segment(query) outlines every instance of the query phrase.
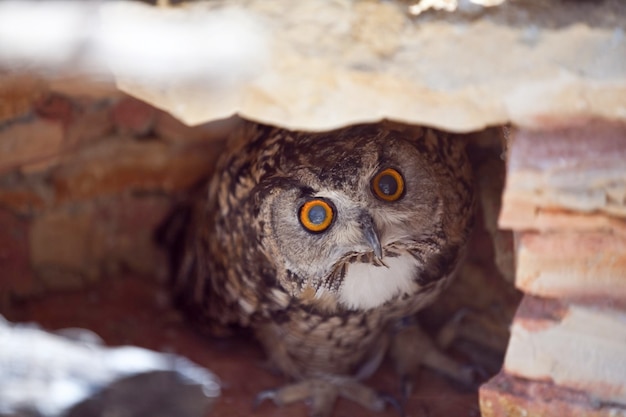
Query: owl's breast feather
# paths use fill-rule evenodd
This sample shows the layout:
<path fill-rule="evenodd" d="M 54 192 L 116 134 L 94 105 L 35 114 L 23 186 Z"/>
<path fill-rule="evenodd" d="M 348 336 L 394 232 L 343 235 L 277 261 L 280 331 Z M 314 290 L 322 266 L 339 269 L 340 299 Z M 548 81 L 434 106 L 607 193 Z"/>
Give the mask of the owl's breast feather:
<path fill-rule="evenodd" d="M 354 310 L 366 310 L 378 307 L 397 296 L 406 293 L 410 295 L 419 289 L 419 285 L 415 281 L 419 266 L 415 258 L 407 254 L 396 257 L 387 257 L 383 260 L 387 266 L 379 266 L 369 263 L 353 263 L 349 264 L 343 281 L 339 290 L 339 302 L 346 308 Z"/>

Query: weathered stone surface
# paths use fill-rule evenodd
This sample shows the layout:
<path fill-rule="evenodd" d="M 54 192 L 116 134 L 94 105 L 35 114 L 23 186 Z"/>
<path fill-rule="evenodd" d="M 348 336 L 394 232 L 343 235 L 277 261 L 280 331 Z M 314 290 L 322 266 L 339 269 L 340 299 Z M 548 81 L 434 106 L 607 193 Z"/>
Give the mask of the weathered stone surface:
<path fill-rule="evenodd" d="M 599 212 L 585 213 L 555 208 L 539 208 L 533 202 L 526 199 L 513 197 L 509 195 L 506 199 L 506 204 L 501 211 L 498 222 L 500 227 L 507 229 L 520 230 L 533 230 L 543 232 L 556 232 L 560 231 L 587 232 L 594 231 L 626 236 L 626 221 L 620 217 L 610 216 Z"/>
<path fill-rule="evenodd" d="M 550 382 L 524 379 L 515 377 L 502 372 L 480 387 L 480 408 L 482 417 L 620 417 L 626 417 L 626 407 L 622 407 L 616 404 L 603 405 L 586 393 L 556 386 Z"/>
<path fill-rule="evenodd" d="M 526 295 L 523 300 L 513 322 L 510 340 L 503 369 L 513 375 L 530 379 L 552 381 L 557 385 L 586 392 L 600 401 L 618 403 L 626 405 L 626 310 L 596 306 L 586 306 L 564 303 L 551 299 L 543 299 Z"/>
<path fill-rule="evenodd" d="M 52 33 L 31 30 L 28 23 L 34 14 L 28 7 L 55 7 L 39 2 L 0 11 L 0 66 L 42 68 L 49 73 L 94 73 L 99 78 L 109 79 L 111 67 L 121 88 L 193 125 L 238 114 L 251 119 L 292 128 L 319 130 L 384 118 L 460 131 L 478 130 L 486 126 L 510 122 L 525 126 L 545 126 L 576 118 L 601 117 L 614 120 L 626 120 L 626 24 L 626 8 L 621 0 L 608 0 L 601 3 L 554 0 L 503 1 L 496 7 L 485 8 L 466 2 L 447 2 L 458 9 L 453 12 L 425 11 L 415 16 L 417 2 L 397 1 L 303 0 L 286 7 L 283 0 L 232 0 L 196 2 L 179 7 L 152 7 L 136 2 L 103 2 L 99 8 L 100 21 L 74 32 L 69 24 Z M 93 6 L 64 2 L 64 18 L 81 20 L 81 14 L 94 20 Z M 10 25 L 15 21 L 24 21 L 25 25 Z"/>
<path fill-rule="evenodd" d="M 583 218 L 575 217 L 567 227 L 584 228 L 591 223 L 604 223 L 604 227 L 618 225 L 614 220 L 599 220 L 597 212 L 616 217 L 626 217 L 626 124 L 601 121 L 587 121 L 580 124 L 542 131 L 520 130 L 514 134 L 509 153 L 507 178 L 500 223 L 501 227 L 521 229 L 536 226 L 544 228 L 551 227 L 544 217 L 557 210 L 576 211 L 589 214 L 589 219 L 577 224 Z"/>
<path fill-rule="evenodd" d="M 61 152 L 63 144 L 63 129 L 60 123 L 49 121 L 39 118 L 29 120 L 15 121 L 0 127 L 0 173 L 8 171 L 22 166 L 27 164 L 44 163 L 48 160 L 55 157 Z"/>
<path fill-rule="evenodd" d="M 613 234 L 606 232 L 565 232 L 544 234 L 531 232 L 518 233 L 518 239 L 516 286 L 524 292 L 541 296 L 584 300 L 591 299 L 620 302 L 626 305 L 626 235 Z"/>
<path fill-rule="evenodd" d="M 553 1 L 504 2 L 500 6 L 484 9 L 477 6 L 470 11 L 465 7 L 451 13 L 426 12 L 417 17 L 410 16 L 408 4 L 399 2 L 301 1 L 286 8 L 281 1 L 232 0 L 227 2 L 194 4 L 184 9 L 151 9 L 123 4 L 102 8 L 105 27 L 116 28 L 121 17 L 131 15 L 135 20 L 167 25 L 176 18 L 189 23 L 216 18 L 231 22 L 238 35 L 237 47 L 226 57 L 209 42 L 196 49 L 191 32 L 179 32 L 191 54 L 215 56 L 225 67 L 211 66 L 194 82 L 180 74 L 173 74 L 152 84 L 130 72 L 127 65 L 112 64 L 121 89 L 167 110 L 190 125 L 238 114 L 252 119 L 293 128 L 321 130 L 357 122 L 378 120 L 383 117 L 411 123 L 432 125 L 454 131 L 478 130 L 486 126 L 510 122 L 526 126 L 541 126 L 572 118 L 601 117 L 626 120 L 626 40 L 623 35 L 626 10 L 620 1 L 604 2 L 601 7 L 579 2 Z"/>

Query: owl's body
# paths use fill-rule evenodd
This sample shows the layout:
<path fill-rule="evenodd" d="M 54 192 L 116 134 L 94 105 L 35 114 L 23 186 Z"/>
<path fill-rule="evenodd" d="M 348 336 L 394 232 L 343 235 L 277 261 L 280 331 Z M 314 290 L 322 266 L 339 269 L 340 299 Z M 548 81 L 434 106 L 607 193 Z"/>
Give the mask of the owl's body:
<path fill-rule="evenodd" d="M 296 381 L 314 378 L 363 378 L 374 372 L 387 350 L 396 322 L 426 306 L 443 290 L 458 265 L 471 223 L 473 200 L 469 168 L 462 142 L 428 129 L 399 131 L 375 125 L 357 126 L 327 133 L 300 133 L 248 123 L 233 139 L 218 165 L 206 200 L 199 202 L 177 284 L 196 312 L 213 324 L 225 326 L 233 324 L 252 328 L 275 367 Z"/>

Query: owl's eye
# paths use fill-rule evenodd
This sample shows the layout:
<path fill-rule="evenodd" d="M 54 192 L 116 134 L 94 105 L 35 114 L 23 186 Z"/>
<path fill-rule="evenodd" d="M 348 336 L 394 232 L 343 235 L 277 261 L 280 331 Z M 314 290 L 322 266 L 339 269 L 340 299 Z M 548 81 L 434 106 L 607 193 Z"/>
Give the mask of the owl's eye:
<path fill-rule="evenodd" d="M 386 168 L 375 175 L 371 183 L 372 190 L 375 196 L 385 201 L 391 202 L 396 201 L 402 197 L 404 190 L 404 180 L 401 174 L 396 170 L 392 168 Z"/>
<path fill-rule="evenodd" d="M 300 222 L 305 229 L 311 232 L 322 232 L 327 229 L 331 225 L 334 215 L 333 207 L 327 202 L 321 199 L 314 199 L 304 203 L 300 209 L 299 214 L 299 218 Z"/>

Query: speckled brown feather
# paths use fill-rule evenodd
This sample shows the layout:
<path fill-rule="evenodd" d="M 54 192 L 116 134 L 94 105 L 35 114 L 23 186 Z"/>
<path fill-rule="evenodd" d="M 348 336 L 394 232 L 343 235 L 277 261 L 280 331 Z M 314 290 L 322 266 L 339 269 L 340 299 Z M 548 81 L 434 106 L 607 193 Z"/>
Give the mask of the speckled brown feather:
<path fill-rule="evenodd" d="M 284 373 L 296 379 L 320 375 L 366 376 L 375 370 L 389 344 L 389 328 L 400 318 L 414 313 L 429 303 L 444 289 L 457 266 L 471 225 L 473 202 L 471 176 L 463 141 L 434 130 L 418 128 L 406 129 L 380 125 L 364 125 L 323 133 L 295 132 L 249 123 L 234 135 L 220 161 L 206 197 L 198 200 L 189 229 L 187 247 L 176 282 L 177 290 L 212 327 L 235 325 L 251 327 L 263 345 L 273 363 Z M 421 178 L 407 178 L 407 187 L 422 187 L 414 205 L 405 200 L 405 210 L 413 210 L 411 224 L 423 224 L 412 239 L 390 244 L 384 248 L 386 259 L 409 253 L 421 267 L 415 279 L 417 291 L 399 294 L 379 307 L 365 311 L 347 308 L 339 302 L 336 293 L 341 284 L 346 264 L 374 262 L 372 253 L 357 251 L 326 267 L 329 272 L 322 278 L 307 277 L 298 272 L 299 263 L 291 269 L 299 249 L 307 256 L 301 238 L 276 239 L 284 226 L 276 223 L 276 211 L 286 196 L 313 193 L 306 184 L 317 183 L 346 192 L 357 189 L 370 181 L 369 173 L 383 163 L 389 150 L 392 160 L 394 143 L 404 146 L 409 143 L 419 156 Z M 302 259 L 302 268 L 310 267 L 307 262 L 326 262 L 313 251 L 310 260 Z"/>

